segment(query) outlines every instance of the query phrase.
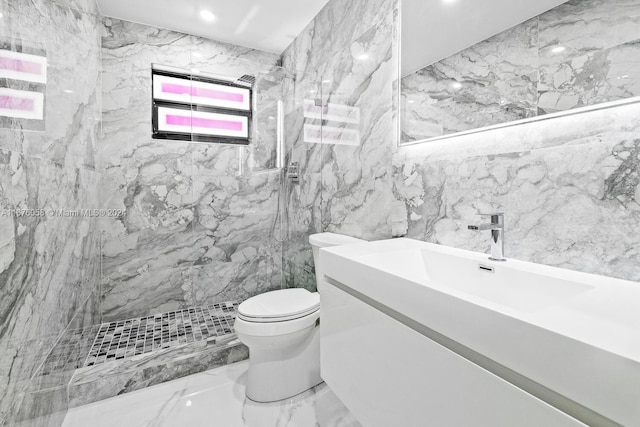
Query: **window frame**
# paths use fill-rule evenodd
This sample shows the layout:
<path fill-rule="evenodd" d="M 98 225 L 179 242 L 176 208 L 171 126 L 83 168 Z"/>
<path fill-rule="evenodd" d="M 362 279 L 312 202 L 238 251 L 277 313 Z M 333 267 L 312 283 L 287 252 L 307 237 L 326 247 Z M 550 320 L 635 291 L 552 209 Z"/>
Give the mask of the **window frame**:
<path fill-rule="evenodd" d="M 252 139 L 254 102 L 253 86 L 238 84 L 231 81 L 186 73 L 182 73 L 152 68 L 151 90 L 152 112 L 152 139 L 184 141 L 239 145 L 249 145 Z M 153 91 L 155 76 L 170 77 L 244 89 L 249 92 L 249 110 L 243 110 L 210 106 L 194 103 L 185 103 L 156 99 Z M 247 138 L 233 136 L 213 135 L 189 132 L 174 132 L 159 130 L 158 111 L 160 107 L 171 108 L 190 111 L 231 115 L 247 118 Z"/>

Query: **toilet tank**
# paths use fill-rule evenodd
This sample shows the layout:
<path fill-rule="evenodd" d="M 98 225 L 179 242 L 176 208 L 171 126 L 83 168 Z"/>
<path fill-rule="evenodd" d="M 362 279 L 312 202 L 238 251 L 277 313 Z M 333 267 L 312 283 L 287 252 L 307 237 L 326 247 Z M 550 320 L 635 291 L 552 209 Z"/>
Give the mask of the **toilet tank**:
<path fill-rule="evenodd" d="M 323 276 L 321 267 L 318 262 L 319 258 L 319 249 L 325 247 L 339 246 L 366 242 L 366 240 L 356 238 L 349 236 L 334 233 L 327 232 L 314 234 L 309 236 L 309 243 L 311 244 L 313 251 L 313 256 L 316 274 L 316 284 L 318 285 L 320 280 Z"/>

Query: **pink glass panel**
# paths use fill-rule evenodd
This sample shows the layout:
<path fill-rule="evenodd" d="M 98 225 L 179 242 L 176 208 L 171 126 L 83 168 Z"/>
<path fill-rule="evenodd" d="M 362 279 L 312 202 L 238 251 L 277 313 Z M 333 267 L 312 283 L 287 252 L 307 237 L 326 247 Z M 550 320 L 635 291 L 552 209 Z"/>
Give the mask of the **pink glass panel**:
<path fill-rule="evenodd" d="M 34 111 L 34 101 L 31 99 L 22 98 L 3 95 L 0 98 L 0 108 L 4 109 L 26 111 Z"/>
<path fill-rule="evenodd" d="M 169 83 L 162 83 L 162 91 L 165 93 L 182 95 L 183 94 L 187 94 L 196 97 L 215 99 L 233 102 L 244 102 L 244 95 L 242 94 L 233 93 L 219 90 L 201 88 Z"/>
<path fill-rule="evenodd" d="M 169 125 L 173 125 L 191 127 L 195 127 L 235 131 L 241 131 L 243 128 L 243 123 L 241 122 L 225 120 L 198 118 L 193 118 L 189 116 L 171 115 L 166 115 L 166 123 Z"/>
<path fill-rule="evenodd" d="M 29 61 L 17 59 L 0 57 L 0 69 L 2 69 L 25 73 L 38 75 L 42 75 L 42 64 L 37 63 Z"/>

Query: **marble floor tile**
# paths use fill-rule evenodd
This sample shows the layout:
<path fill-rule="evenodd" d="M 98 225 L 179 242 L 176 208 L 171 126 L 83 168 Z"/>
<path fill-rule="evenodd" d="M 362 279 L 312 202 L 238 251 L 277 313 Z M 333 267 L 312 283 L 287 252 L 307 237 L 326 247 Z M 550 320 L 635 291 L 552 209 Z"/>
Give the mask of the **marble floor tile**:
<path fill-rule="evenodd" d="M 245 392 L 248 361 L 243 361 L 120 396 L 69 410 L 62 427 L 100 427 L 187 426 L 256 427 L 360 427 L 359 423 L 325 383 L 295 397 L 271 404 L 259 404 L 246 399 Z"/>

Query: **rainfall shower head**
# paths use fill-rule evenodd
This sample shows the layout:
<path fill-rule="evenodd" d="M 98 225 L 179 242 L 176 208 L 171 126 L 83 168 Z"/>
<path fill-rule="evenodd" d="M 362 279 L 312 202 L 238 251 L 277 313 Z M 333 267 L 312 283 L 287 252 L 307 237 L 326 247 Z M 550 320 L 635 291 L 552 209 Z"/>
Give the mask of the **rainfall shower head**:
<path fill-rule="evenodd" d="M 256 77 L 252 75 L 245 74 L 236 80 L 236 84 L 240 84 L 249 87 L 253 87 L 256 81 Z"/>

